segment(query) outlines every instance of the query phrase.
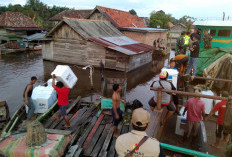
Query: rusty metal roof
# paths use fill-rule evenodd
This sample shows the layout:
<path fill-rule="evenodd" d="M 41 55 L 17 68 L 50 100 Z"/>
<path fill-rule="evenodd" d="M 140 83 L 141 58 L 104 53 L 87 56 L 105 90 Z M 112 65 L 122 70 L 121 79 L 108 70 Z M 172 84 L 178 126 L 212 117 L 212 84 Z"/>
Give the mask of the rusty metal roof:
<path fill-rule="evenodd" d="M 120 30 L 128 31 L 139 32 L 151 32 L 149 33 L 154 32 L 166 32 L 169 30 L 167 29 L 154 28 L 150 28 L 144 27 L 146 28 L 138 27 L 121 27 Z"/>
<path fill-rule="evenodd" d="M 125 36 L 120 36 L 118 37 L 114 37 L 100 38 L 102 37 L 96 38 L 89 38 L 89 40 L 90 40 L 101 45 L 110 49 L 112 49 L 123 53 L 127 55 L 133 55 L 145 52 L 148 52 L 152 50 L 153 49 L 152 46 L 146 45 L 133 40 L 132 39 Z"/>

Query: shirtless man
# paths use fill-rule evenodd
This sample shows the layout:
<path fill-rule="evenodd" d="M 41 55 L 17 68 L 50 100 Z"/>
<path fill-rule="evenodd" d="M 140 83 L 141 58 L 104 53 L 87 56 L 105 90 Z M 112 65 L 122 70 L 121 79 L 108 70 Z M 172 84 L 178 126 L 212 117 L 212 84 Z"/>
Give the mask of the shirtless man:
<path fill-rule="evenodd" d="M 120 102 L 121 102 L 125 105 L 126 102 L 123 100 L 122 100 L 120 96 L 121 88 L 119 85 L 120 84 L 114 84 L 113 87 L 114 92 L 112 96 L 112 102 L 113 104 L 112 113 L 114 125 L 114 136 L 116 139 L 119 135 L 117 133 L 117 127 L 120 122 L 121 122 L 122 118 L 122 111 L 120 109 Z"/>

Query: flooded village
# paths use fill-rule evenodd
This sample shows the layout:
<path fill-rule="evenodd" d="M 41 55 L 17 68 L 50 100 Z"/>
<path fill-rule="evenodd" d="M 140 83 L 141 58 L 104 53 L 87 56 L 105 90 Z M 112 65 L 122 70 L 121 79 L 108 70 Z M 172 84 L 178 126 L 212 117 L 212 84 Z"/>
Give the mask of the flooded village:
<path fill-rule="evenodd" d="M 186 157 L 190 156 L 205 157 L 232 157 L 232 126 L 231 119 L 232 115 L 231 98 L 232 89 L 231 66 L 231 56 L 232 22 L 224 16 L 218 21 L 198 19 L 188 16 L 184 16 L 178 20 L 161 10 L 151 12 L 150 17 L 141 17 L 133 9 L 129 11 L 116 6 L 108 7 L 97 5 L 91 9 L 87 8 L 75 9 L 55 6 L 51 7 L 40 1 L 28 0 L 25 5 L 18 5 L 0 6 L 0 135 L 0 156 L 9 157 L 40 157 L 45 156 L 56 157 L 60 156 L 71 157 L 85 156 L 114 157 L 134 156 L 138 157 L 155 156 Z M 36 9 L 37 13 L 29 12 Z"/>

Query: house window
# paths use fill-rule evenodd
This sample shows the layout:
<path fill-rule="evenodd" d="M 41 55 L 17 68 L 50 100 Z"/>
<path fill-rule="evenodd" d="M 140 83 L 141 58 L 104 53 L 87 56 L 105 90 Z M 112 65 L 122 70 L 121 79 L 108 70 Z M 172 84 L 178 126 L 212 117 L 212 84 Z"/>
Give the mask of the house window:
<path fill-rule="evenodd" d="M 229 37 L 231 33 L 231 30 L 219 30 L 218 35 L 218 36 L 225 37 Z"/>
<path fill-rule="evenodd" d="M 211 36 L 215 36 L 216 34 L 216 30 L 210 30 L 210 34 Z"/>

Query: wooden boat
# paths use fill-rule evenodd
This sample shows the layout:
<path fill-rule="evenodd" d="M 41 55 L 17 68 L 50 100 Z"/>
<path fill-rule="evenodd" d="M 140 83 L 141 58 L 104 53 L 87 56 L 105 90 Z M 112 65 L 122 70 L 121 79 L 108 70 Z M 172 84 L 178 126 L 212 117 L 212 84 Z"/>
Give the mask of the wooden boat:
<path fill-rule="evenodd" d="M 45 129 L 45 131 L 50 136 L 55 137 L 50 134 L 55 134 L 55 136 L 62 136 L 66 139 L 66 143 L 63 143 L 62 144 L 62 140 L 60 141 L 62 145 L 64 144 L 64 147 L 62 148 L 62 152 L 69 148 L 65 146 L 68 146 L 72 144 L 79 132 L 85 128 L 84 124 L 88 124 L 88 118 L 97 113 L 97 107 L 98 106 L 94 105 L 88 109 L 85 105 L 81 105 L 80 101 L 82 97 L 78 96 L 69 106 L 67 110 L 67 114 L 70 120 L 71 128 L 67 130 L 62 130 L 64 129 L 63 125 L 65 124 L 64 119 L 57 120 L 56 117 L 59 113 L 60 112 L 56 101 L 48 111 L 43 114 L 38 115 L 36 120 L 40 122 L 44 125 Z M 26 115 L 25 108 L 23 105 L 13 116 L 12 118 L 5 127 L 2 133 L 0 141 L 0 144 L 8 149 L 1 150 L 1 147 L 0 149 L 0 155 L 2 155 L 13 153 L 17 153 L 18 149 L 14 148 L 18 146 L 16 145 L 13 149 L 12 147 L 8 145 L 4 146 L 5 142 L 7 144 L 6 140 L 12 140 L 12 137 L 16 137 L 16 139 L 25 138 L 27 131 L 27 124 L 28 124 L 33 121 L 27 121 L 26 119 Z M 82 114 L 87 113 L 84 115 Z M 2 154 L 1 153 L 2 150 Z"/>
<path fill-rule="evenodd" d="M 1 103 L 0 101 L 0 134 L 2 130 L 10 119 L 9 109 L 7 104 L 6 101 L 2 101 Z"/>

